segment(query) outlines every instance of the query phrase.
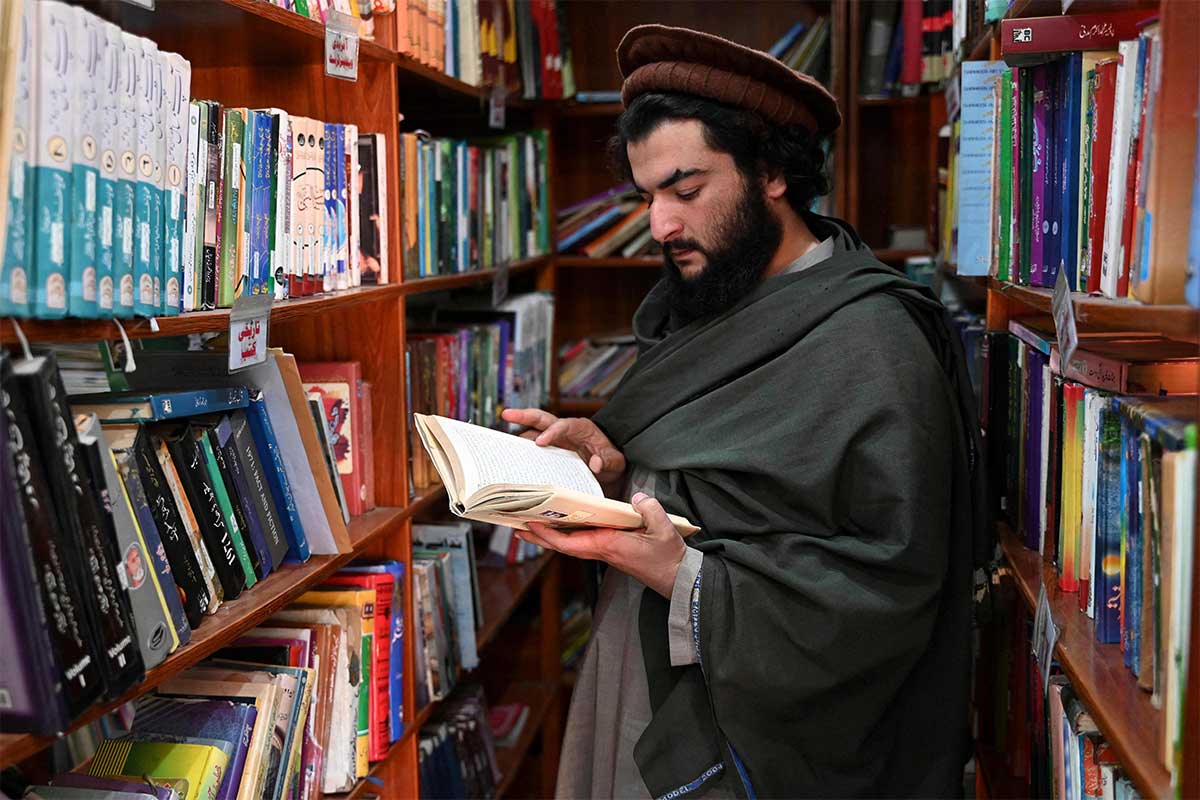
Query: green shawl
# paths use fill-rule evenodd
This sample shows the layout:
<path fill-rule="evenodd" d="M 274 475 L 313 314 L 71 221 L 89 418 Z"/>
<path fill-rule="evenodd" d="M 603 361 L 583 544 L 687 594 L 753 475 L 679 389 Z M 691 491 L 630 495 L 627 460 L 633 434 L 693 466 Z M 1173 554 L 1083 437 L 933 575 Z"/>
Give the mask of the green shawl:
<path fill-rule="evenodd" d="M 805 219 L 818 238 L 835 237 L 834 257 L 804 271 L 770 278 L 731 310 L 673 329 L 662 283 L 652 289 L 634 318 L 640 358 L 596 420 L 631 462 L 661 472 L 659 501 L 703 527 L 688 544 L 704 553 L 698 609 L 700 665 L 671 667 L 668 650 L 668 602 L 648 589 L 643 595 L 639 622 L 654 716 L 634 752 L 651 797 L 697 797 L 719 782 L 748 797 L 942 795 L 961 793 L 962 769 L 969 752 L 968 715 L 972 564 L 983 559 L 977 463 L 978 431 L 959 342 L 932 293 L 878 262 L 845 223 L 811 214 Z"/>

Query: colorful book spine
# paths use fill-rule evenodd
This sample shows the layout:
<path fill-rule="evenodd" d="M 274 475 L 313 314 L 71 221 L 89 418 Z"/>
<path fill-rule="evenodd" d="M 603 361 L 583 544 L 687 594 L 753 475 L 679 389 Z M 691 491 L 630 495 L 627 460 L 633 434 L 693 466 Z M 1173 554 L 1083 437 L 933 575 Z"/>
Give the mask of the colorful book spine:
<path fill-rule="evenodd" d="M 106 21 L 102 24 L 103 36 L 100 72 L 99 111 L 99 164 L 95 224 L 97 292 L 98 312 L 100 317 L 110 317 L 114 315 L 115 292 L 113 275 L 117 242 L 115 219 L 116 201 L 119 178 L 120 76 L 120 60 L 123 47 L 120 28 Z"/>
<path fill-rule="evenodd" d="M 100 107 L 102 52 L 106 39 L 101 19 L 76 7 L 69 48 L 71 127 L 72 183 L 68 269 L 68 314 L 82 318 L 95 318 L 99 316 L 97 269 L 96 217 L 98 194 L 101 124 Z"/>
<path fill-rule="evenodd" d="M 338 247 L 336 226 L 338 191 L 337 126 L 326 122 L 323 126 L 323 148 L 322 152 L 324 169 L 322 244 L 322 258 L 317 276 L 320 291 L 331 292 L 337 288 L 337 259 Z"/>
<path fill-rule="evenodd" d="M 220 256 L 217 271 L 217 306 L 224 308 L 232 306 L 241 277 L 239 223 L 242 198 L 244 167 L 242 163 L 242 147 L 246 121 L 241 110 L 234 108 L 223 109 L 223 137 L 224 141 L 222 177 L 221 183 L 222 193 L 217 201 L 221 206 Z"/>
<path fill-rule="evenodd" d="M 200 448 L 209 479 L 213 487 L 222 516 L 235 548 L 245 581 L 245 588 L 251 588 L 258 580 L 243 534 L 232 504 L 237 499 L 231 499 L 227 490 L 225 481 L 220 469 L 212 446 L 204 432 L 197 435 L 197 443 Z"/>
<path fill-rule="evenodd" d="M 29 283 L 32 277 L 35 186 L 32 156 L 39 140 L 36 134 L 33 94 L 36 89 L 37 27 L 39 16 L 32 0 L 22 0 L 15 70 L 12 147 L 7 195 L 8 215 L 4 232 L 5 245 L 0 263 L 0 315 L 26 316 L 29 312 Z"/>
<path fill-rule="evenodd" d="M 997 252 L 996 277 L 1002 281 L 1010 281 L 1012 261 L 1013 226 L 1012 207 L 1013 173 L 1012 151 L 1013 123 L 1012 70 L 1006 70 L 1001 74 L 998 88 L 1000 104 L 998 124 L 999 130 L 995 160 L 998 165 L 997 213 L 996 218 L 998 247 Z"/>
<path fill-rule="evenodd" d="M 273 121 L 270 115 L 264 112 L 254 112 L 257 119 L 254 141 L 253 186 L 253 213 L 251 245 L 252 251 L 251 276 L 249 289 L 254 295 L 265 294 L 270 288 L 270 226 L 273 195 L 271 182 L 272 164 L 272 129 Z"/>
<path fill-rule="evenodd" d="M 1032 106 L 1030 172 L 1031 208 L 1029 286 L 1044 286 L 1047 197 L 1049 174 L 1047 159 L 1049 139 L 1048 122 L 1049 108 L 1052 98 L 1048 78 L 1048 66 L 1039 66 L 1032 69 Z"/>
<path fill-rule="evenodd" d="M 42 318 L 60 318 L 66 316 L 68 309 L 67 287 L 70 239 L 68 232 L 71 216 L 73 147 L 71 125 L 73 102 L 70 49 L 78 37 L 74 32 L 79 20 L 73 8 L 57 2 L 42 2 L 37 5 L 38 19 L 37 65 L 35 75 L 36 146 L 33 153 L 33 193 L 35 200 L 33 242 L 35 285 L 33 295 L 35 315 Z"/>
<path fill-rule="evenodd" d="M 308 560 L 310 551 L 283 462 L 282 456 L 261 392 L 255 390 L 251 392 L 248 414 L 251 430 L 264 464 L 264 468 L 277 511 L 279 512 L 289 547 L 287 560 L 303 562 Z"/>
<path fill-rule="evenodd" d="M 202 104 L 198 101 L 190 101 L 188 107 L 187 148 L 183 221 L 181 311 L 188 312 L 197 310 L 197 266 L 200 254 L 197 247 L 202 238 L 196 234 L 197 221 L 203 219 L 200 214 L 199 191 L 201 184 L 199 177 L 200 149 L 203 138 L 200 133 Z"/>
<path fill-rule="evenodd" d="M 1131 137 L 1139 43 L 1134 40 L 1121 42 L 1116 75 L 1111 148 L 1104 222 L 1103 245 L 1101 256 L 1100 289 L 1107 297 L 1117 297 L 1122 258 L 1121 245 L 1124 228 L 1124 209 Z"/>
<path fill-rule="evenodd" d="M 207 120 L 207 129 L 202 149 L 207 155 L 207 166 L 201 165 L 201 169 L 205 172 L 203 192 L 203 233 L 198 232 L 198 238 L 202 239 L 198 269 L 199 293 L 199 309 L 211 310 L 216 308 L 221 245 L 221 232 L 223 148 L 222 138 L 223 124 L 222 106 L 213 102 L 205 102 L 201 112 L 202 126 Z"/>
<path fill-rule="evenodd" d="M 1101 643 L 1111 644 L 1120 642 L 1121 634 L 1123 535 L 1121 510 L 1123 485 L 1121 463 L 1121 423 L 1117 413 L 1110 403 L 1102 403 L 1099 417 L 1099 455 L 1097 479 L 1097 543 L 1094 568 L 1096 601 L 1096 638 Z"/>
<path fill-rule="evenodd" d="M 191 67 L 187 60 L 175 53 L 161 53 L 160 58 L 164 84 L 161 94 L 161 113 L 165 136 L 164 166 L 162 171 L 164 207 L 164 231 L 162 313 L 169 315 L 178 315 L 182 309 L 183 299 L 184 230 L 186 213 L 185 202 L 187 188 L 190 124 L 190 103 Z"/>
<path fill-rule="evenodd" d="M 137 182 L 135 189 L 134 222 L 134 257 L 135 313 L 149 317 L 159 313 L 161 290 L 161 246 L 161 233 L 157 231 L 162 219 L 162 204 L 160 174 L 163 148 L 158 139 L 160 133 L 158 93 L 161 89 L 157 46 L 149 40 L 134 39 L 140 51 L 136 60 L 137 122 Z"/>
<path fill-rule="evenodd" d="M 130 318 L 135 312 L 135 280 L 134 231 L 139 162 L 138 151 L 137 76 L 141 48 L 139 38 L 121 31 L 118 58 L 118 80 L 117 173 L 118 177 L 114 202 L 114 240 L 113 263 L 114 317 Z"/>

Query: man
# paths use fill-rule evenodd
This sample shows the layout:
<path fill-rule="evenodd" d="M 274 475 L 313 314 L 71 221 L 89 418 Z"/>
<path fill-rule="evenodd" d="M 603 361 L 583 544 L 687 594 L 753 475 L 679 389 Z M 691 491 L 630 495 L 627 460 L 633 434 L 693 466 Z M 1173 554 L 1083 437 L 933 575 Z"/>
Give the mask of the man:
<path fill-rule="evenodd" d="M 652 235 L 663 247 L 666 273 L 633 318 L 640 358 L 595 422 L 526 409 L 505 411 L 506 420 L 529 426 L 538 443 L 572 448 L 584 457 L 608 491 L 629 497 L 647 523 L 643 531 L 585 530 L 566 534 L 535 524 L 524 538 L 569 555 L 608 562 L 592 639 L 571 705 L 557 785 L 560 797 L 950 796 L 960 794 L 966 757 L 974 516 L 975 426 L 959 347 L 940 306 L 927 291 L 879 263 L 845 223 L 808 212 L 813 197 L 828 190 L 820 141 L 841 123 L 835 100 L 818 84 L 767 55 L 700 32 L 643 25 L 628 32 L 618 50 L 625 107 L 613 153 L 650 206 Z M 664 510 L 685 516 L 703 529 L 685 543 Z"/>

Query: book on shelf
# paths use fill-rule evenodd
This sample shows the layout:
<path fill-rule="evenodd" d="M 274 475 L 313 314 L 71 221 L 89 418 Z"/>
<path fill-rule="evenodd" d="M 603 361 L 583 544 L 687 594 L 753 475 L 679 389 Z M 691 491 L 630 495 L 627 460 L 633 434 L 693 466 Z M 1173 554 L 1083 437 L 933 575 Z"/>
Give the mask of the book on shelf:
<path fill-rule="evenodd" d="M 492 797 L 502 778 L 497 761 L 497 743 L 490 724 L 490 713 L 482 688 L 475 685 L 461 688 L 444 704 L 435 717 L 421 729 L 418 744 L 418 779 L 423 791 L 433 796 Z"/>
<path fill-rule="evenodd" d="M 573 252 L 595 258 L 611 256 L 618 253 L 624 257 L 657 253 L 658 247 L 651 237 L 649 208 L 628 183 L 608 191 L 597 194 L 558 212 L 558 252 Z"/>
<path fill-rule="evenodd" d="M 1185 261 L 1169 254 L 1186 252 L 1196 159 L 1199 58 L 1189 41 L 1200 33 L 1200 14 L 1188 4 L 1165 4 L 1157 15 L 1144 10 L 1113 10 L 1080 16 L 1007 20 L 1001 46 L 1007 62 L 964 63 L 962 153 L 992 137 L 988 151 L 1000 156 L 957 159 L 959 194 L 982 183 L 989 188 L 991 211 L 983 222 L 960 202 L 955 210 L 960 268 L 1025 285 L 1052 287 L 1060 270 L 1065 272 L 1070 289 L 1157 304 L 1184 303 L 1188 272 Z M 979 92 L 967 78 L 982 71 L 1001 76 Z M 990 108 L 984 99 L 977 113 L 967 106 L 967 97 L 991 91 Z M 1087 22 L 1085 39 L 1056 32 L 1064 24 L 1072 31 Z M 981 182 L 966 181 L 967 169 L 987 176 Z M 962 252 L 984 254 L 963 265 Z"/>
<path fill-rule="evenodd" d="M 953 15 L 950 0 L 928 0 L 924 3 L 907 0 L 887 0 L 870 4 L 868 14 L 864 15 L 864 43 L 860 65 L 860 83 L 856 89 L 858 96 L 869 98 L 918 94 L 923 85 L 940 83 L 950 77 L 953 64 Z"/>
<path fill-rule="evenodd" d="M 642 518 L 631 504 L 605 497 L 596 479 L 578 454 L 557 448 L 541 447 L 521 437 L 440 416 L 416 414 L 414 425 L 448 493 L 452 513 L 465 518 L 524 529 L 532 521 L 567 530 L 582 527 L 607 527 L 630 530 L 642 527 Z M 684 537 L 700 530 L 684 518 L 670 514 L 672 523 Z"/>
<path fill-rule="evenodd" d="M 560 394 L 565 397 L 587 397 L 604 398 L 609 397 L 630 367 L 634 365 L 637 355 L 637 347 L 632 334 L 592 337 L 564 344 L 560 349 L 559 387 Z"/>

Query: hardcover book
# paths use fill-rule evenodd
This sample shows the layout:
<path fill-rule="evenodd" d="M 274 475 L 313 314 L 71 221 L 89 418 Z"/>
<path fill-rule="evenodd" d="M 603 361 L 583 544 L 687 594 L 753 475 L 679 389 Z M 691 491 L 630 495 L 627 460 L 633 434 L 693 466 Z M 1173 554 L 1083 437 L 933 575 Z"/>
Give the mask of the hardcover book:
<path fill-rule="evenodd" d="M 137 77 L 141 48 L 138 37 L 122 31 L 120 35 L 120 50 L 118 54 L 118 74 L 117 183 L 114 199 L 114 238 L 113 265 L 114 317 L 125 318 L 133 316 L 135 309 L 135 267 L 134 244 L 138 174 L 138 110 Z"/>
<path fill-rule="evenodd" d="M 161 177 L 164 207 L 164 231 L 162 313 L 175 316 L 181 312 L 183 283 L 185 201 L 187 182 L 191 71 L 190 63 L 176 53 L 160 53 L 160 67 L 164 83 L 160 90 L 161 104 L 160 111 L 165 140 L 165 147 Z"/>
<path fill-rule="evenodd" d="M 233 504 L 237 502 L 226 471 L 222 466 L 223 457 L 219 454 L 220 448 L 214 440 L 215 436 L 211 430 L 201 425 L 193 425 L 190 431 L 198 447 L 226 527 L 232 540 L 245 581 L 246 588 L 251 588 L 256 584 L 259 578 L 258 570 L 255 565 L 256 555 L 251 553 L 250 546 L 245 540 L 246 533 L 242 524 L 240 510 Z"/>
<path fill-rule="evenodd" d="M 364 514 L 367 494 L 362 453 L 362 439 L 371 433 L 363 430 L 362 409 L 362 379 L 358 362 L 310 362 L 298 364 L 305 390 L 311 398 L 321 402 L 338 473 L 351 517 Z"/>
<path fill-rule="evenodd" d="M 102 743 L 88 766 L 88 773 L 100 776 L 113 776 L 130 775 L 162 780 L 178 791 L 182 800 L 204 800 L 215 797 L 228 762 L 227 756 L 217 746 L 163 742 L 138 742 L 127 739 L 112 739 Z"/>
<path fill-rule="evenodd" d="M 309 558 L 310 553 L 302 522 L 292 492 L 291 485 L 277 438 L 261 390 L 250 389 L 247 418 L 271 494 L 271 508 L 275 510 L 287 538 L 287 559 L 302 562 Z"/>
<path fill-rule="evenodd" d="M 214 564 L 201 535 L 198 521 L 182 483 L 180 473 L 176 467 L 166 443 L 156 436 L 152 436 L 152 445 L 171 497 L 179 513 L 181 525 L 195 554 L 211 598 L 209 613 L 215 613 L 224 599 L 224 592 Z"/>
<path fill-rule="evenodd" d="M 103 22 L 104 39 L 99 77 L 100 81 L 99 168 L 95 218 L 96 230 L 98 303 L 100 317 L 114 316 L 117 290 L 114 280 L 117 252 L 119 244 L 116 209 L 120 164 L 120 126 L 121 61 L 123 49 L 120 29 L 111 23 Z"/>
<path fill-rule="evenodd" d="M 162 162 L 165 157 L 165 146 L 158 99 L 161 86 L 161 71 L 156 44 L 148 39 L 135 39 L 141 50 L 136 62 L 137 122 L 137 181 L 135 189 L 134 224 L 134 259 L 135 313 L 151 317 L 161 311 L 163 199 L 161 185 Z"/>
<path fill-rule="evenodd" d="M 0 314 L 20 316 L 27 316 L 29 312 L 29 287 L 33 280 L 34 204 L 33 188 L 34 182 L 33 150 L 38 140 L 35 129 L 35 114 L 36 68 L 39 17 L 37 7 L 31 2 L 22 2 L 15 20 L 18 26 L 12 108 L 12 145 L 10 153 L 0 154 L 9 158 L 8 181 L 1 187 L 7 200 L 7 220 L 0 212 L 0 236 L 4 237 L 4 246 L 0 260 Z"/>
<path fill-rule="evenodd" d="M 239 410 L 228 415 L 235 450 L 234 454 L 242 469 L 245 485 L 254 514 L 257 518 L 266 546 L 267 554 L 273 569 L 283 563 L 289 551 L 289 543 L 269 485 L 268 470 L 272 469 L 262 458 L 262 453 L 265 449 L 258 446 L 253 436 L 247 414 Z"/>
<path fill-rule="evenodd" d="M 248 546 L 253 548 L 253 562 L 259 579 L 266 577 L 274 568 L 274 564 L 261 517 L 255 506 L 255 498 L 233 434 L 232 424 L 229 415 L 223 415 L 210 432 L 210 440 L 214 447 L 214 455 L 219 450 L 219 461 L 225 474 L 230 491 L 230 500 L 239 515 L 239 523 Z"/>
<path fill-rule="evenodd" d="M 242 778 L 258 711 L 253 704 L 219 700 L 197 700 L 148 696 L 138 701 L 132 730 L 134 734 L 162 734 L 185 735 L 233 742 L 234 748 L 215 800 L 235 800 Z"/>
<path fill-rule="evenodd" d="M 145 393 L 139 392 L 117 392 L 106 394 L 92 394 L 81 396 L 72 404 L 77 413 L 94 413 L 105 423 L 126 423 L 167 420 L 209 413 L 245 408 L 248 402 L 246 390 L 243 386 L 186 391 Z"/>
<path fill-rule="evenodd" d="M 107 40 L 102 21 L 95 15 L 74 7 L 75 23 L 71 31 L 69 50 L 70 61 L 71 115 L 72 195 L 71 199 L 68 286 L 68 312 L 74 317 L 91 318 L 99 317 L 97 262 L 97 194 L 99 175 L 101 130 L 102 54 Z"/>

